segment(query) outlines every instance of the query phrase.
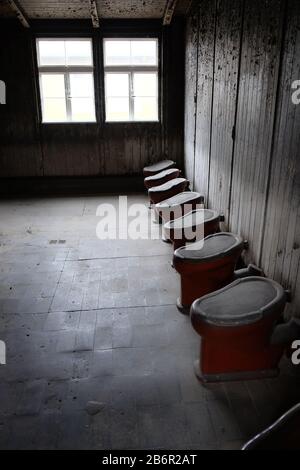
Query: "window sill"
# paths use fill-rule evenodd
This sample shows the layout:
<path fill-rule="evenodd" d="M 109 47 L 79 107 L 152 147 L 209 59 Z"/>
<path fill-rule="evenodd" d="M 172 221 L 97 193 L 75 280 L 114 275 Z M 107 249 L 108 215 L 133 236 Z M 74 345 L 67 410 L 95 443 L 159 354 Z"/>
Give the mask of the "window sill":
<path fill-rule="evenodd" d="M 54 122 L 40 122 L 40 125 L 44 127 L 50 126 L 61 126 L 66 125 L 70 126 L 83 125 L 91 125 L 96 126 L 94 125 L 104 126 L 102 125 L 108 126 L 119 125 L 117 126 L 124 125 L 140 125 L 138 126 L 145 125 L 158 125 L 162 124 L 162 121 L 158 120 L 156 121 L 105 121 L 102 123 L 99 121 L 90 121 L 72 122 L 68 121 Z"/>
<path fill-rule="evenodd" d="M 105 125 L 118 124 L 158 124 L 162 122 L 159 120 L 154 120 L 152 121 L 105 121 Z"/>
<path fill-rule="evenodd" d="M 97 125 L 99 123 L 96 121 L 62 121 L 60 122 L 42 122 L 39 124 L 43 126 L 62 125 L 80 125 L 84 124 L 85 125 L 89 124 L 93 125 Z"/>

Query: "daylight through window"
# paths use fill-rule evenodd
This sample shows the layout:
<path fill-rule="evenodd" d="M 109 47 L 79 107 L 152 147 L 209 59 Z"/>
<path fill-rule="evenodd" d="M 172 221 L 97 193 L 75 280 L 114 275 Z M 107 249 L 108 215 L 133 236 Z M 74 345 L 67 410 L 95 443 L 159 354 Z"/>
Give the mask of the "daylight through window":
<path fill-rule="evenodd" d="M 37 39 L 37 52 L 39 72 L 40 89 L 42 113 L 42 119 L 44 123 L 63 122 L 95 122 L 94 75 L 93 64 L 92 43 L 92 39 Z"/>
<path fill-rule="evenodd" d="M 106 121 L 158 121 L 158 39 L 104 39 L 104 59 L 105 81 Z"/>

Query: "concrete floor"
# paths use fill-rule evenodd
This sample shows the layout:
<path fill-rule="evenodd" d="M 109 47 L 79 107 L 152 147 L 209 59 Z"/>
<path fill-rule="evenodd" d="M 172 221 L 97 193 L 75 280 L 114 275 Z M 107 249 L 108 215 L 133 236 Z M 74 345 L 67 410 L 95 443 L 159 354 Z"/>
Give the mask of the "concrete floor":
<path fill-rule="evenodd" d="M 175 304 L 179 291 L 179 280 L 171 265 L 172 248 L 158 240 L 129 240 L 101 241 L 96 238 L 96 208 L 101 203 L 117 203 L 116 196 L 49 198 L 0 201 L 0 340 L 5 340 L 7 347 L 7 366 L 0 365 L 0 448 L 5 449 L 200 449 L 239 448 L 250 436 L 254 435 L 300 399 L 300 379 L 287 360 L 283 361 L 281 377 L 274 379 L 202 387 L 193 374 L 193 362 L 198 353 L 199 339 L 192 329 L 188 318 L 178 313 Z M 146 202 L 144 195 L 129 196 L 130 202 Z"/>

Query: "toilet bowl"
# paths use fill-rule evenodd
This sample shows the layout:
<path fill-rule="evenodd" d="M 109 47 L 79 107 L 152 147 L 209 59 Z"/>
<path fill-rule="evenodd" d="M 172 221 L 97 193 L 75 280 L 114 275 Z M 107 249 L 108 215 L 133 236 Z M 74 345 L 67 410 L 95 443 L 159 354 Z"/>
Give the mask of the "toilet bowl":
<path fill-rule="evenodd" d="M 144 177 L 152 176 L 162 171 L 166 170 L 175 166 L 175 162 L 172 160 L 162 160 L 162 161 L 155 163 L 149 166 L 144 167 L 143 171 Z"/>
<path fill-rule="evenodd" d="M 177 194 L 185 190 L 188 186 L 189 182 L 184 178 L 175 178 L 161 185 L 153 187 L 148 190 L 149 199 L 151 204 L 156 204 Z"/>
<path fill-rule="evenodd" d="M 234 280 L 234 272 L 236 264 L 244 248 L 244 243 L 242 238 L 235 234 L 224 232 L 220 232 L 215 234 L 207 236 L 204 241 L 196 242 L 192 245 L 192 249 L 187 245 L 177 249 L 174 253 L 173 260 L 173 266 L 181 277 L 181 296 L 177 303 L 178 309 L 183 313 L 188 314 L 191 305 L 196 299 L 219 289 L 230 283 Z"/>
<path fill-rule="evenodd" d="M 176 218 L 180 217 L 189 212 L 198 208 L 202 208 L 197 206 L 204 205 L 204 197 L 200 193 L 191 191 L 184 191 L 168 199 L 162 201 L 154 206 L 155 215 L 157 220 L 161 220 L 165 223 Z"/>
<path fill-rule="evenodd" d="M 178 177 L 180 173 L 180 170 L 176 168 L 171 168 L 161 172 L 154 174 L 156 175 L 146 177 L 144 180 L 144 184 L 146 188 L 146 189 L 150 189 L 152 187 L 158 186 L 163 184 L 170 180 L 174 179 Z"/>
<path fill-rule="evenodd" d="M 169 221 L 164 224 L 164 237 L 172 241 L 174 248 L 174 250 L 185 245 L 186 242 L 190 242 L 199 241 L 209 235 L 220 231 L 219 223 L 224 219 L 218 212 L 208 209 L 197 209 L 188 213 L 181 217 Z"/>
<path fill-rule="evenodd" d="M 285 348 L 285 344 L 272 344 L 271 338 L 284 309 L 286 301 L 286 294 L 282 286 L 272 280 L 262 277 L 249 277 L 239 279 L 219 290 L 194 301 L 191 307 L 191 321 L 194 329 L 201 336 L 200 359 L 196 362 L 195 369 L 197 377 L 204 382 L 213 382 L 235 380 L 243 380 L 267 377 L 272 377 L 278 375 L 278 364 Z"/>

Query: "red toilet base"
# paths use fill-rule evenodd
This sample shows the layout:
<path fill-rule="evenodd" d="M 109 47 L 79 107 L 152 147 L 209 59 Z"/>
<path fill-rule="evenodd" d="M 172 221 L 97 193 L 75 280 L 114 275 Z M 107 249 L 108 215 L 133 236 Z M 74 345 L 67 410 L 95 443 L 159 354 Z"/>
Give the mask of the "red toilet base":
<path fill-rule="evenodd" d="M 286 296 L 283 288 L 273 280 L 261 277 L 251 277 L 239 279 L 220 290 L 196 300 L 191 306 L 191 320 L 193 328 L 201 336 L 199 360 L 196 373 L 200 380 L 210 382 L 244 380 L 278 376 L 278 366 L 287 344 L 283 341 L 274 342 L 272 339 L 281 321 L 286 302 Z"/>
<path fill-rule="evenodd" d="M 189 315 L 190 311 L 190 305 L 188 305 L 186 306 L 181 303 L 181 298 L 177 298 L 176 305 L 179 312 L 185 315 Z"/>
<path fill-rule="evenodd" d="M 205 383 L 212 383 L 223 382 L 236 381 L 253 380 L 267 378 L 276 378 L 279 374 L 279 368 L 267 369 L 258 370 L 252 371 L 244 371 L 221 373 L 202 373 L 200 366 L 200 360 L 195 360 L 194 365 L 194 371 L 197 378 L 200 382 Z"/>
<path fill-rule="evenodd" d="M 197 369 L 197 375 L 200 380 L 208 382 L 211 381 L 223 381 L 252 379 L 266 377 L 273 377 L 278 375 L 278 364 L 284 352 L 285 345 L 274 345 L 270 344 L 270 334 L 278 316 L 277 314 L 269 317 L 258 322 L 247 325 L 230 327 L 210 326 L 204 323 L 197 325 L 193 325 L 201 337 L 200 354 Z"/>

